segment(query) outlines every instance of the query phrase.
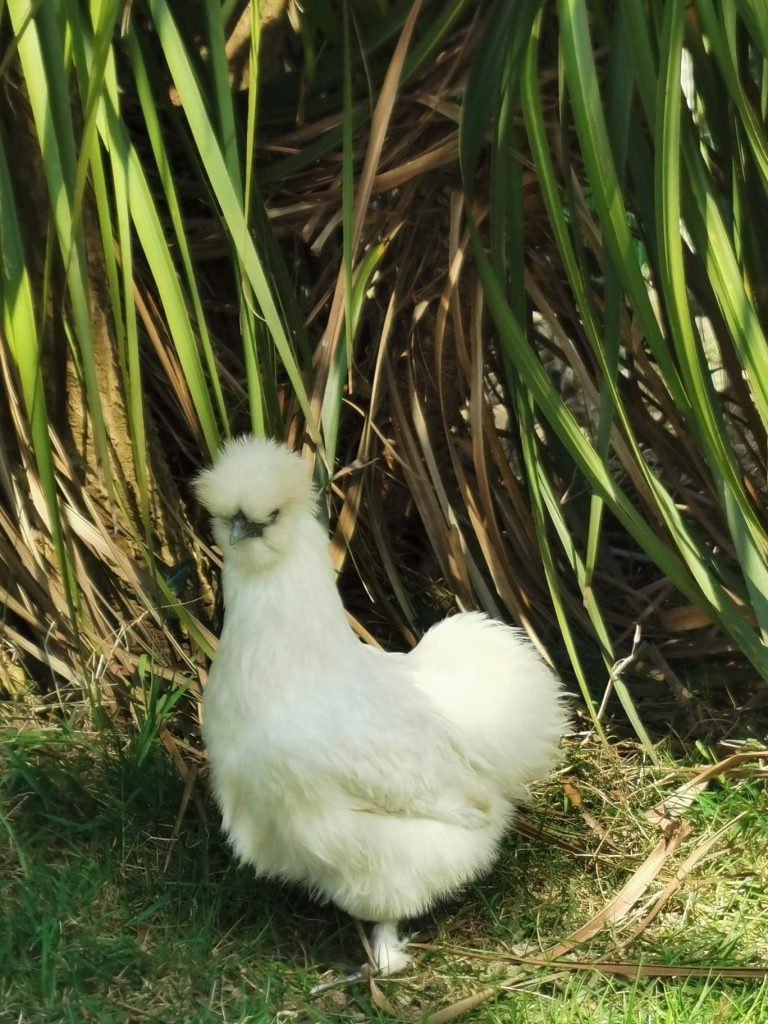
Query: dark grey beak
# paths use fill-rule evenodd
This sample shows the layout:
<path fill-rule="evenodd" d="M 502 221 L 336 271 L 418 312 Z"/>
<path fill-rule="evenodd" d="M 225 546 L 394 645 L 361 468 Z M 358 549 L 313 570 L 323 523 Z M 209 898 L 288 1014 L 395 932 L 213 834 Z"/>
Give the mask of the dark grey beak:
<path fill-rule="evenodd" d="M 264 524 L 250 522 L 243 513 L 237 513 L 231 520 L 230 534 L 229 538 L 231 547 L 239 541 L 243 539 L 263 536 Z"/>

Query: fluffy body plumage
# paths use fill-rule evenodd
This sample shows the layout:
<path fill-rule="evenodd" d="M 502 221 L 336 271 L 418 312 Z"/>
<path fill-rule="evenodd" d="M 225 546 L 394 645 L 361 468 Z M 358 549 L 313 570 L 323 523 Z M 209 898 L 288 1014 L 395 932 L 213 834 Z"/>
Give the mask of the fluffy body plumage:
<path fill-rule="evenodd" d="M 518 802 L 526 798 L 528 784 L 551 771 L 566 722 L 558 682 L 518 631 L 477 613 L 459 614 L 434 626 L 410 654 L 386 653 L 360 643 L 349 627 L 332 572 L 326 533 L 314 516 L 315 500 L 308 469 L 299 457 L 275 442 L 245 437 L 227 444 L 215 464 L 195 480 L 198 497 L 212 516 L 214 535 L 223 552 L 224 626 L 204 695 L 203 732 L 224 827 L 236 852 L 260 874 L 302 883 L 358 918 L 379 923 L 373 933 L 373 952 L 383 971 L 398 971 L 409 961 L 397 936 L 396 921 L 422 913 L 432 903 L 489 869 Z"/>

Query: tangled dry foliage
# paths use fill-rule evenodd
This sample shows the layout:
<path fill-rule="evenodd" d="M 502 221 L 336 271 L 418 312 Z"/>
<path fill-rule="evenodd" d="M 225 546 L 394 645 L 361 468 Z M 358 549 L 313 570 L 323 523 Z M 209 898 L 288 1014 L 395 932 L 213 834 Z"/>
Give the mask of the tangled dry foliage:
<path fill-rule="evenodd" d="M 399 36 L 352 80 L 360 95 L 344 113 L 339 95 L 311 105 L 311 79 L 299 76 L 298 95 L 282 100 L 280 69 L 263 74 L 258 162 L 262 206 L 253 209 L 263 239 L 267 222 L 282 254 L 273 260 L 277 292 L 293 295 L 304 324 L 292 332 L 311 411 L 328 436 L 333 394 L 340 394 L 334 472 L 328 492 L 334 556 L 348 603 L 361 633 L 404 647 L 453 607 L 478 608 L 520 623 L 566 675 L 571 671 L 549 585 L 554 581 L 585 683 L 599 702 L 613 661 L 630 651 L 637 623 L 643 638 L 624 677 L 641 720 L 653 728 L 676 727 L 686 733 L 753 725 L 766 698 L 756 671 L 707 611 L 694 605 L 606 507 L 593 571 L 583 572 L 592 515 L 592 490 L 548 420 L 535 407 L 491 316 L 472 246 L 470 219 L 489 248 L 508 247 L 521 272 L 510 284 L 510 302 L 525 308 L 526 339 L 585 438 L 597 438 L 605 380 L 563 265 L 519 113 L 508 122 L 520 204 L 511 213 L 519 234 L 498 240 L 492 211 L 497 207 L 491 149 L 483 147 L 469 183 L 461 177 L 459 128 L 468 80 L 489 41 L 487 11 L 466 5 L 425 63 L 401 77 L 405 56 L 420 40 L 417 4 Z M 146 430 L 146 468 L 131 440 L 127 396 L 103 282 L 103 257 L 86 198 L 92 312 L 102 327 L 100 387 L 108 416 L 110 473 L 97 459 L 76 363 L 57 318 L 64 284 L 39 258 L 33 286 L 47 300 L 43 365 L 58 502 L 71 579 L 60 571 L 56 538 L 16 369 L 3 343 L 3 442 L 0 448 L 0 597 L 3 607 L 1 667 L 7 687 L 32 710 L 94 688 L 117 715 L 161 714 L 168 693 L 197 692 L 216 636 L 215 557 L 186 481 L 209 454 L 190 380 L 144 258 L 134 257 L 133 294 L 139 328 Z M 158 57 L 152 78 L 211 347 L 207 386 L 218 384 L 232 431 L 250 427 L 253 382 L 241 344 L 242 296 L 232 266 L 236 245 L 219 218 L 177 112 L 178 97 L 167 65 Z M 636 444 L 705 550 L 733 563 L 733 543 L 715 479 L 627 300 L 620 306 L 617 381 Z M 756 516 L 765 527 L 766 437 L 710 284 L 690 253 L 692 300 L 709 342 L 719 404 Z M 603 235 L 566 107 L 559 100 L 557 27 L 554 19 L 538 50 L 538 78 L 553 165 L 600 309 L 605 309 Z M 270 428 L 313 450 L 320 440 L 267 338 L 261 338 L 259 366 Z M 615 421 L 605 466 L 653 532 L 666 541 L 669 531 L 621 424 Z M 121 105 L 161 208 L 162 192 L 136 97 L 125 84 Z M 293 8 L 271 27 L 270 43 L 295 69 L 303 59 Z M 195 702 L 181 702 L 188 710 L 165 736 L 178 757 L 196 748 Z M 343 174 L 354 167 L 355 207 L 344 205 Z M 234 89 L 249 81 L 229 47 Z M 24 145 L 31 188 L 38 188 L 31 143 Z M 350 267 L 354 309 L 345 308 L 345 266 Z M 148 502 L 143 509 L 136 473 L 148 480 Z M 135 31 L 152 34 L 134 11 Z M 244 117 L 247 89 L 234 99 Z M 356 324 L 352 339 L 345 332 L 345 315 Z M 344 159 L 344 127 L 352 147 Z"/>

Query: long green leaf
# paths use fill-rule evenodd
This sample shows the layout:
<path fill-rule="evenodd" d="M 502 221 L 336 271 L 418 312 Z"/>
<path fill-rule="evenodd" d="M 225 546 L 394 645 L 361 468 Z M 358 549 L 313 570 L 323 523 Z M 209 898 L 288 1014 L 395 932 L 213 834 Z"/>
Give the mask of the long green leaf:
<path fill-rule="evenodd" d="M 107 486 L 111 483 L 110 458 L 98 383 L 89 298 L 89 279 L 82 225 L 72 217 L 77 162 L 71 112 L 69 106 L 69 84 L 63 61 L 60 29 L 53 5 L 41 5 L 32 21 L 27 20 L 28 0 L 9 0 L 8 7 L 14 31 L 23 33 L 18 40 L 18 50 L 41 150 L 53 218 L 66 271 L 66 280 L 79 352 L 79 364 L 83 373 L 94 440 Z"/>
<path fill-rule="evenodd" d="M 0 269 L 0 311 L 3 333 L 19 376 L 23 402 L 29 423 L 34 456 L 49 518 L 51 532 L 72 618 L 76 619 L 77 597 L 59 511 L 54 468 L 49 432 L 48 414 L 42 380 L 40 342 L 32 288 L 16 212 L 16 201 L 12 184 L 4 137 L 0 137 L 0 251 L 3 257 Z"/>
<path fill-rule="evenodd" d="M 564 68 L 575 121 L 588 178 L 604 235 L 605 244 L 625 290 L 642 322 L 645 335 L 662 372 L 664 381 L 675 403 L 685 416 L 690 416 L 689 401 L 654 312 L 638 260 L 633 259 L 634 247 L 628 224 L 629 220 L 617 174 L 605 121 L 589 27 L 588 13 L 584 0 L 558 0 L 558 7 Z"/>
<path fill-rule="evenodd" d="M 156 30 L 177 89 L 202 163 L 231 237 L 242 245 L 239 255 L 244 272 L 306 419 L 311 434 L 318 438 L 318 429 L 310 408 L 305 384 L 273 295 L 267 274 L 253 242 L 245 221 L 243 204 L 227 171 L 226 163 L 209 118 L 198 81 L 177 26 L 167 5 L 161 0 L 147 0 Z"/>
<path fill-rule="evenodd" d="M 699 435 L 703 442 L 751 597 L 751 602 L 764 636 L 768 638 L 768 549 L 765 536 L 745 492 L 727 439 L 698 336 L 694 332 L 687 291 L 681 234 L 680 163 L 680 121 L 681 111 L 680 66 L 683 39 L 684 9 L 667 5 L 661 51 L 662 57 L 656 107 L 660 114 L 657 123 L 657 197 L 660 246 L 659 259 L 662 286 L 666 299 L 671 331 L 677 350 Z"/>

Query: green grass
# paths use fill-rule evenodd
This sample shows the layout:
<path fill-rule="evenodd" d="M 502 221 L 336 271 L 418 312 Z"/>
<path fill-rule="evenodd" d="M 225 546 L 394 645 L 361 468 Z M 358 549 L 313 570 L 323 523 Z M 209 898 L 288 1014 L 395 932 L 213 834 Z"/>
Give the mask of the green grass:
<path fill-rule="evenodd" d="M 569 980 L 555 998 L 537 993 L 515 995 L 515 1004 L 492 1009 L 484 1019 L 490 1024 L 559 1024 L 565 1020 L 570 1024 L 630 1024 L 651 1022 L 657 1024 L 722 1024 L 726 1022 L 747 1021 L 761 1024 L 768 1017 L 768 988 L 753 991 L 725 990 L 721 985 L 705 983 L 678 983 L 664 987 L 601 982 L 597 987 L 578 978 Z"/>
<path fill-rule="evenodd" d="M 159 748 L 139 764 L 135 752 L 78 731 L 6 731 L 4 736 L 0 862 L 0 1020 L 53 1024 L 62 1021 L 260 1022 L 393 1019 L 375 1006 L 364 984 L 310 997 L 311 986 L 362 959 L 354 923 L 331 907 L 319 906 L 297 891 L 254 879 L 250 871 L 235 864 L 219 833 L 217 811 L 207 804 L 207 824 L 192 802 L 176 841 L 171 838 L 184 786 Z M 541 840 L 511 836 L 494 873 L 420 923 L 412 970 L 404 978 L 380 982 L 399 1019 L 413 1021 L 490 985 L 500 987 L 495 996 L 467 1018 L 499 1022 L 609 1021 L 763 1022 L 768 1019 L 768 983 L 707 980 L 629 980 L 539 968 L 520 972 L 505 955 L 537 955 L 589 919 L 624 883 L 659 838 L 643 812 L 686 777 L 666 758 L 667 779 L 632 750 L 616 759 L 596 747 L 568 750 L 568 771 L 540 791 L 530 814 L 566 833 L 575 848 L 593 852 L 602 843 L 598 857 L 580 856 Z M 763 896 L 768 884 L 768 799 L 763 782 L 742 778 L 715 783 L 687 813 L 692 835 L 624 923 L 600 933 L 575 955 L 671 964 L 748 966 L 768 962 Z M 693 846 L 742 811 L 745 815 L 683 884 L 651 926 L 622 954 L 612 953 Z M 564 799 L 565 776 L 582 793 L 581 809 Z"/>
<path fill-rule="evenodd" d="M 268 1020 L 287 997 L 299 998 L 311 984 L 317 962 L 337 963 L 342 952 L 340 933 L 345 928 L 348 945 L 354 950 L 355 930 L 333 912 L 319 911 L 300 895 L 255 882 L 250 872 L 237 866 L 224 846 L 214 819 L 210 835 L 198 814 L 190 814 L 164 868 L 171 835 L 183 788 L 161 752 L 138 768 L 134 759 L 83 744 L 71 751 L 68 744 L 21 740 L 7 745 L 8 769 L 4 783 L 3 934 L 0 945 L 1 1003 L 6 1014 L 29 1021 L 119 1021 L 130 1019 L 169 1021 Z"/>

